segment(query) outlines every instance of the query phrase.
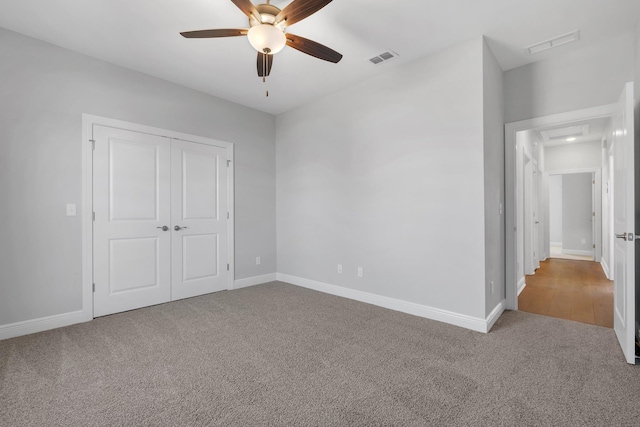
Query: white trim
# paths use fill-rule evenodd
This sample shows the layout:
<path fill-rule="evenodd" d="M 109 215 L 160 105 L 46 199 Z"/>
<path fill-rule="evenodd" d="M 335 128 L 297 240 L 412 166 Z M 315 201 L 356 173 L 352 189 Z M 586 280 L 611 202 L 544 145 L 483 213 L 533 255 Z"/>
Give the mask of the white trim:
<path fill-rule="evenodd" d="M 0 340 L 7 339 L 30 334 L 58 328 L 84 322 L 90 320 L 85 318 L 85 314 L 83 310 L 72 312 L 23 321 L 4 325 L 0 325 Z"/>
<path fill-rule="evenodd" d="M 291 284 L 325 293 L 358 301 L 397 311 L 433 320 L 439 321 L 461 327 L 479 332 L 486 333 L 489 331 L 489 318 L 485 319 L 470 316 L 423 305 L 374 294 L 302 278 L 280 273 L 277 273 L 277 280 Z M 500 304 L 491 315 L 499 317 L 498 312 L 500 309 Z"/>
<path fill-rule="evenodd" d="M 506 304 L 506 300 L 503 299 L 492 311 L 487 317 L 486 321 L 487 327 L 487 332 L 491 330 L 494 325 L 500 317 L 505 310 Z"/>
<path fill-rule="evenodd" d="M 517 132 L 528 130 L 539 127 L 612 116 L 615 112 L 616 103 L 552 115 L 514 122 L 505 124 L 505 216 L 507 234 L 506 239 L 506 309 L 514 310 L 518 309 L 517 293 L 518 289 L 516 265 L 517 254 L 516 211 L 516 136 Z"/>
<path fill-rule="evenodd" d="M 241 279 L 235 280 L 234 289 L 239 289 L 271 282 L 276 281 L 277 279 L 277 273 L 268 274 Z"/>
<path fill-rule="evenodd" d="M 88 321 L 93 319 L 93 222 L 93 150 L 91 140 L 93 139 L 92 124 L 93 117 L 83 114 L 82 117 L 82 139 L 81 143 L 82 157 L 82 199 L 81 203 L 82 241 L 82 303 L 83 321 Z"/>
<path fill-rule="evenodd" d="M 597 167 L 595 168 L 581 168 L 552 171 L 545 171 L 550 175 L 558 175 L 586 173 L 595 173 L 599 171 L 601 171 L 601 167 Z"/>
<path fill-rule="evenodd" d="M 558 246 L 562 247 L 562 242 L 550 242 L 550 246 Z"/>
<path fill-rule="evenodd" d="M 526 281 L 524 277 L 519 280 L 517 287 L 517 296 L 519 296 L 525 288 L 526 286 Z"/>
<path fill-rule="evenodd" d="M 604 273 L 608 280 L 613 280 L 613 279 L 610 275 L 610 270 L 608 265 L 603 257 L 600 262 L 602 268 Z"/>
<path fill-rule="evenodd" d="M 226 148 L 227 158 L 230 162 L 227 172 L 228 176 L 228 204 L 229 218 L 227 222 L 228 240 L 228 253 L 229 271 L 227 285 L 228 290 L 234 289 L 235 270 L 234 203 L 234 144 L 230 142 L 174 131 L 88 114 L 82 114 L 82 209 L 81 213 L 82 221 L 82 288 L 83 296 L 82 321 L 87 321 L 93 319 L 93 223 L 92 215 L 93 203 L 93 152 L 92 145 L 89 141 L 93 139 L 93 125 L 99 125 L 159 136 L 167 138 Z"/>
<path fill-rule="evenodd" d="M 592 256 L 593 258 L 593 251 L 583 250 L 563 249 L 562 249 L 561 253 L 567 255 L 588 256 Z"/>

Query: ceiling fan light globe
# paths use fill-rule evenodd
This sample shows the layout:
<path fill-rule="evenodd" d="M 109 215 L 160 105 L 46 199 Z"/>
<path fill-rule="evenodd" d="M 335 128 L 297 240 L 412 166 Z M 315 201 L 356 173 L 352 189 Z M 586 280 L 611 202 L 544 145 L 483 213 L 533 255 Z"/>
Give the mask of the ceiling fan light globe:
<path fill-rule="evenodd" d="M 274 54 L 282 50 L 286 44 L 286 37 L 283 31 L 270 24 L 260 24 L 262 25 L 257 25 L 250 28 L 247 35 L 250 43 L 258 52 L 265 53 L 265 49 L 268 49 L 267 53 Z"/>

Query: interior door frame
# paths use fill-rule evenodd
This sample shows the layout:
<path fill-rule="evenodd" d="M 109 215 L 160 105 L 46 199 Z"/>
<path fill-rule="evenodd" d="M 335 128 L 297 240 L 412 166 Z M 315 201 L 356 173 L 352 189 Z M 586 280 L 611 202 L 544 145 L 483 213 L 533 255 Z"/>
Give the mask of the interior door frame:
<path fill-rule="evenodd" d="M 516 227 L 517 223 L 516 188 L 516 136 L 518 132 L 525 131 L 540 127 L 566 124 L 579 121 L 614 116 L 616 104 L 608 104 L 601 106 L 578 110 L 514 122 L 505 124 L 505 177 L 506 251 L 506 278 L 505 282 L 506 310 L 518 310 L 518 289 L 516 264 L 517 260 L 517 232 Z"/>
<path fill-rule="evenodd" d="M 225 148 L 229 162 L 227 169 L 227 199 L 229 218 L 227 223 L 228 241 L 227 249 L 228 253 L 229 270 L 227 287 L 228 291 L 234 289 L 235 272 L 234 203 L 234 143 L 139 124 L 120 120 L 87 114 L 82 114 L 82 201 L 81 205 L 82 237 L 82 312 L 83 321 L 88 321 L 94 319 L 93 300 L 93 147 L 92 132 L 94 124 L 163 137 Z"/>

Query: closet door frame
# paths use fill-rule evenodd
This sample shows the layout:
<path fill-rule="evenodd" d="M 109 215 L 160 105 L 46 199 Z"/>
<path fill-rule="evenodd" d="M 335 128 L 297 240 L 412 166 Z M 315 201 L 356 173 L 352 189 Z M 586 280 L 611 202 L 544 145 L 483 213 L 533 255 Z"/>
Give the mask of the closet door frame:
<path fill-rule="evenodd" d="M 94 319 L 93 294 L 93 184 L 93 125 L 98 125 L 116 128 L 174 139 L 220 147 L 226 149 L 228 163 L 227 172 L 227 202 L 229 217 L 227 224 L 228 241 L 227 245 L 229 269 L 227 280 L 227 290 L 234 290 L 234 252 L 234 163 L 234 144 L 229 142 L 128 122 L 94 115 L 82 114 L 82 201 L 80 214 L 82 219 L 82 305 L 83 321 L 88 321 Z"/>

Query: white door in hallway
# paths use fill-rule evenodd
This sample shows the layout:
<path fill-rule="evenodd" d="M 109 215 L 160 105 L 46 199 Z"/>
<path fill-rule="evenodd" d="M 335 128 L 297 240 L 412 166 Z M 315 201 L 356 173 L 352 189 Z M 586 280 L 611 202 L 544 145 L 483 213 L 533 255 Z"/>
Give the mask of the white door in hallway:
<path fill-rule="evenodd" d="M 171 234 L 168 228 L 170 224 L 170 141 L 166 138 L 102 126 L 94 126 L 95 149 L 93 159 L 94 180 L 93 199 L 95 216 L 94 227 L 94 316 L 96 317 L 169 301 L 171 293 Z"/>
<path fill-rule="evenodd" d="M 617 110 L 613 118 L 614 142 L 613 140 L 614 186 L 614 197 L 613 208 L 615 241 L 614 246 L 614 329 L 626 359 L 628 363 L 635 364 L 635 252 L 634 157 L 634 135 L 633 84 L 628 82 L 617 104 Z"/>
<path fill-rule="evenodd" d="M 172 300 L 180 299 L 227 289 L 227 211 L 227 156 L 225 148 L 174 140 L 172 144 L 172 227 L 173 238 L 172 251 Z"/>
<path fill-rule="evenodd" d="M 534 273 L 540 266 L 539 237 L 540 229 L 539 206 L 540 202 L 539 181 L 539 177 L 540 173 L 537 162 L 533 160 L 532 193 L 532 198 L 531 202 L 532 212 L 532 251 L 532 255 L 533 259 L 532 262 Z"/>
<path fill-rule="evenodd" d="M 228 288 L 228 259 L 227 152 L 225 148 L 103 126 L 94 126 L 95 149 L 93 154 L 94 252 L 94 317 L 101 316 L 222 290 Z"/>

